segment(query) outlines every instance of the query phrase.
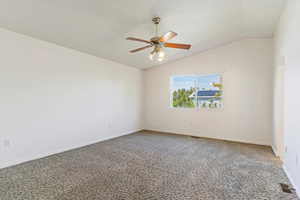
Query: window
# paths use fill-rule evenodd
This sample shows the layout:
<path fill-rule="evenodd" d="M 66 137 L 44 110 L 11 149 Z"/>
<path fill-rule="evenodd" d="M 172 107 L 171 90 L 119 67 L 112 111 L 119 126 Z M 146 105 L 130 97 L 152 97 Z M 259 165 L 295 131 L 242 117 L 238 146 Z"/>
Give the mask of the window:
<path fill-rule="evenodd" d="M 222 87 L 221 76 L 216 74 L 212 74 L 210 75 L 198 75 L 192 76 L 194 75 L 175 76 L 171 77 L 171 106 L 175 108 L 218 108 L 222 107 Z"/>

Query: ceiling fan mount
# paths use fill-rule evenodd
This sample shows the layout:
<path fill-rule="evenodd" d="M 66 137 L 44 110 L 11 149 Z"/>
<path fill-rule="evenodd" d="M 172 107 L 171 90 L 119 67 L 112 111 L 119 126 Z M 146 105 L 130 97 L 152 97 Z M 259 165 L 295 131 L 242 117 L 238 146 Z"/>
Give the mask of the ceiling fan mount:
<path fill-rule="evenodd" d="M 152 18 L 152 22 L 155 24 L 159 24 L 161 20 L 160 17 L 157 16 Z"/>
<path fill-rule="evenodd" d="M 150 39 L 151 40 L 146 40 L 132 37 L 128 37 L 125 39 L 140 42 L 147 43 L 148 45 L 137 49 L 131 50 L 130 53 L 134 53 L 148 48 L 154 47 L 153 51 L 150 54 L 149 58 L 152 60 L 155 58 L 156 60 L 161 61 L 164 59 L 165 54 L 163 50 L 163 48 L 172 48 L 183 49 L 187 50 L 191 48 L 191 45 L 187 44 L 168 43 L 167 41 L 177 36 L 177 33 L 170 31 L 163 35 L 164 36 L 159 36 L 158 33 L 158 27 L 160 23 L 161 19 L 157 16 L 152 18 L 152 22 L 154 23 L 156 28 L 155 31 L 155 36 Z"/>

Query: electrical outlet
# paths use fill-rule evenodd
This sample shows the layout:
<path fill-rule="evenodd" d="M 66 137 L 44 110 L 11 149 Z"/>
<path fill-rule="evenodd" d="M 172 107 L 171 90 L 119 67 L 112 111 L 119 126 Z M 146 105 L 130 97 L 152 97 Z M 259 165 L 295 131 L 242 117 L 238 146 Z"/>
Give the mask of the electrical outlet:
<path fill-rule="evenodd" d="M 280 64 L 281 66 L 285 66 L 286 64 L 286 57 L 284 56 L 280 56 Z"/>
<path fill-rule="evenodd" d="M 108 129 L 111 129 L 112 127 L 112 122 L 110 120 L 107 124 Z"/>
<path fill-rule="evenodd" d="M 3 141 L 3 146 L 6 148 L 10 147 L 10 140 L 7 140 L 7 139 Z"/>

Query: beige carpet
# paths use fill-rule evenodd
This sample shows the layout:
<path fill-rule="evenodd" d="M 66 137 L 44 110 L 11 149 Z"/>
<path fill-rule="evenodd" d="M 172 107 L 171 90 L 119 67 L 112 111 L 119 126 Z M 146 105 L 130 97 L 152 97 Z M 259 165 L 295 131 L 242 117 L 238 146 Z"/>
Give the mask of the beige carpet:
<path fill-rule="evenodd" d="M 265 147 L 202 139 L 174 135 L 142 132 L 121 137 L 92 145 L 12 167 L 0 170 L 0 200 L 7 200 L 144 200 L 154 200 L 158 199 L 167 200 L 255 200 L 288 200 L 297 199 L 295 195 L 282 192 L 279 183 L 289 183 L 278 161 L 272 153 L 270 148 Z"/>

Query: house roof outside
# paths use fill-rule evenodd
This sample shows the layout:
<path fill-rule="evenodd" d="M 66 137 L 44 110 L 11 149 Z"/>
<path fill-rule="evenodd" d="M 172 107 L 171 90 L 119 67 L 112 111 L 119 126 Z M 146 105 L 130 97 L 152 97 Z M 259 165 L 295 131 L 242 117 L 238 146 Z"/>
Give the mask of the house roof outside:
<path fill-rule="evenodd" d="M 213 97 L 217 96 L 218 95 L 216 94 L 221 92 L 218 90 L 201 90 L 197 92 L 197 97 Z M 195 91 L 191 96 L 190 94 L 190 98 L 194 98 L 195 96 Z"/>
<path fill-rule="evenodd" d="M 215 96 L 217 96 L 215 95 L 221 91 L 215 90 L 206 90 L 204 91 L 198 91 L 197 96 L 200 97 Z"/>

